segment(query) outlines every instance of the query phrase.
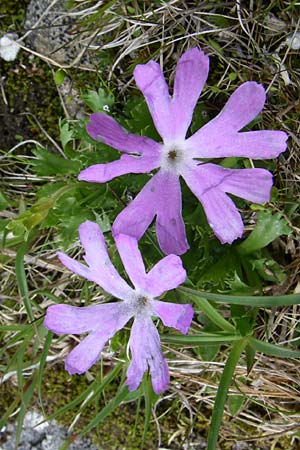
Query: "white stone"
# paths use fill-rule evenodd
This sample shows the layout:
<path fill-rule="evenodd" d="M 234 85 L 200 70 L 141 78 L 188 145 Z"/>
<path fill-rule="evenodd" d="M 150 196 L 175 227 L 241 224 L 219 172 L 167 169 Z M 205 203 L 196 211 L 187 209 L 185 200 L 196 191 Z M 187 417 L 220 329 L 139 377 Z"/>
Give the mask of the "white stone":
<path fill-rule="evenodd" d="M 300 32 L 297 32 L 297 33 L 289 35 L 286 39 L 286 43 L 291 49 L 295 50 L 299 50 L 300 48 Z"/>
<path fill-rule="evenodd" d="M 20 49 L 20 47 L 15 41 L 13 38 L 16 35 L 8 34 L 3 36 L 0 40 L 0 57 L 4 59 L 6 61 L 14 61 Z"/>

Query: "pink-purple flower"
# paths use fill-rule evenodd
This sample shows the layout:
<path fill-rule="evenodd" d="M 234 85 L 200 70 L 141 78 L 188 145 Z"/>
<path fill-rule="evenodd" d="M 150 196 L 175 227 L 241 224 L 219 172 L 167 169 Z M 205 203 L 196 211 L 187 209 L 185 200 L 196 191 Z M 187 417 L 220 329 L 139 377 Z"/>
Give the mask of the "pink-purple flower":
<path fill-rule="evenodd" d="M 44 324 L 48 329 L 58 334 L 75 334 L 90 333 L 70 352 L 64 365 L 70 374 L 81 374 L 88 370 L 99 358 L 106 342 L 133 317 L 133 321 L 129 343 L 132 358 L 127 373 L 127 384 L 130 390 L 137 389 L 149 365 L 154 392 L 160 393 L 166 389 L 169 383 L 169 372 L 167 363 L 161 350 L 159 334 L 152 320 L 152 316 L 158 316 L 165 326 L 173 327 L 185 334 L 188 330 L 193 316 L 193 307 L 188 304 L 177 304 L 160 301 L 155 299 L 167 291 L 178 287 L 186 278 L 186 273 L 178 256 L 170 255 L 163 258 L 147 273 L 135 238 L 120 233 L 115 240 L 124 267 L 133 286 L 132 288 L 119 274 L 113 265 L 108 254 L 103 234 L 96 223 L 85 221 L 79 228 L 80 239 L 85 251 L 85 257 L 86 265 L 71 258 L 62 252 L 57 253 L 61 262 L 70 270 L 86 279 L 96 283 L 113 296 L 123 301 L 84 307 L 78 307 L 61 304 L 53 305 L 48 308 Z"/>
<path fill-rule="evenodd" d="M 272 174 L 263 168 L 243 169 L 230 169 L 205 161 L 206 158 L 247 157 L 254 159 L 263 159 L 274 158 L 286 149 L 286 132 L 267 130 L 240 132 L 262 111 L 266 97 L 263 86 L 254 82 L 245 82 L 232 94 L 221 112 L 212 120 L 187 139 L 186 137 L 196 103 L 208 76 L 209 58 L 200 50 L 194 48 L 185 52 L 178 61 L 174 83 L 173 96 L 170 96 L 168 87 L 159 64 L 153 61 L 143 65 L 137 65 L 134 71 L 135 82 L 144 95 L 157 130 L 162 138 L 162 143 L 156 142 L 150 138 L 129 133 L 125 130 L 111 117 L 103 113 L 92 114 L 86 130 L 96 141 L 100 141 L 124 153 L 120 159 L 110 163 L 93 165 L 80 173 L 79 180 L 103 183 L 123 174 L 134 173 L 147 173 L 158 169 L 136 197 L 117 217 L 113 225 L 114 237 L 121 233 L 140 239 L 155 217 L 157 235 L 160 246 L 165 253 L 184 254 L 189 247 L 187 242 L 181 210 L 182 204 L 180 181 L 180 175 L 203 206 L 209 223 L 215 234 L 222 243 L 231 243 L 243 234 L 243 224 L 240 213 L 228 193 L 256 203 L 262 203 L 269 200 L 272 183 Z"/>

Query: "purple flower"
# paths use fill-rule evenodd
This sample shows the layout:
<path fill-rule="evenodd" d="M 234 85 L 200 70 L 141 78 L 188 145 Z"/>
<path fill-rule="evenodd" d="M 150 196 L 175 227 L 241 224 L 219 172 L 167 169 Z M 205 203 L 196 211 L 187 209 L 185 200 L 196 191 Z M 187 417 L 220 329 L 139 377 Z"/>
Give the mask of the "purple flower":
<path fill-rule="evenodd" d="M 116 244 L 121 258 L 128 275 L 134 287 L 129 286 L 120 276 L 111 262 L 106 247 L 104 237 L 98 225 L 87 220 L 79 228 L 80 239 L 85 251 L 85 259 L 87 266 L 60 252 L 58 254 L 61 261 L 68 269 L 85 278 L 96 283 L 113 296 L 123 301 L 84 307 L 76 307 L 63 304 L 52 305 L 48 308 L 44 324 L 48 329 L 58 334 L 75 334 L 90 333 L 71 352 L 66 359 L 65 368 L 71 374 L 81 374 L 88 370 L 99 358 L 105 343 L 132 318 L 134 319 L 129 342 L 132 358 L 127 373 L 127 383 L 130 390 L 137 389 L 142 379 L 144 372 L 150 367 L 153 388 L 156 393 L 160 393 L 166 389 L 169 383 L 169 373 L 167 363 L 162 354 L 159 335 L 151 317 L 158 316 L 165 326 L 173 327 L 186 334 L 192 321 L 193 309 L 190 304 L 178 304 L 162 302 L 154 298 L 160 296 L 166 291 L 178 287 L 186 278 L 186 273 L 178 256 L 170 255 L 163 258 L 147 273 L 135 238 L 122 234 L 116 236 Z"/>
<path fill-rule="evenodd" d="M 212 120 L 186 140 L 186 134 L 192 119 L 193 111 L 208 75 L 209 59 L 201 50 L 194 48 L 184 52 L 177 65 L 172 98 L 159 65 L 153 60 L 144 65 L 137 65 L 134 71 L 135 82 L 144 95 L 157 130 L 162 137 L 163 143 L 158 143 L 149 138 L 128 133 L 113 119 L 103 113 L 92 114 L 87 130 L 92 137 L 124 153 L 119 160 L 105 164 L 96 164 L 79 173 L 79 179 L 91 182 L 106 182 L 120 175 L 131 173 L 147 173 L 155 169 L 159 169 L 137 196 L 117 217 L 113 225 L 113 234 L 125 233 L 140 239 L 156 215 L 156 230 L 159 243 L 165 253 L 184 254 L 188 248 L 181 211 L 181 193 L 179 177 L 182 176 L 189 187 L 202 204 L 211 228 L 222 243 L 231 243 L 243 233 L 243 223 L 237 208 L 227 193 L 258 203 L 269 201 L 272 178 L 271 172 L 261 168 L 247 169 L 229 169 L 210 163 L 205 163 L 206 158 L 245 157 L 256 159 L 264 159 L 273 158 L 285 150 L 287 136 L 285 132 L 268 130 L 239 132 L 258 115 L 264 106 L 266 95 L 264 88 L 255 82 L 245 82 L 232 94 L 222 111 Z"/>

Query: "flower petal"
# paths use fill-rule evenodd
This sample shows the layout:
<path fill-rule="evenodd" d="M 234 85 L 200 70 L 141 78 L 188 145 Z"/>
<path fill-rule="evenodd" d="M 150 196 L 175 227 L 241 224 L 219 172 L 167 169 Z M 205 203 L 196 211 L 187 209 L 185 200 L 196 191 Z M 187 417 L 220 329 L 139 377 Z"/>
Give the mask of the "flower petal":
<path fill-rule="evenodd" d="M 271 173 L 264 169 L 257 168 L 251 169 L 228 169 L 212 164 L 203 164 L 195 167 L 193 170 L 187 169 L 182 172 L 182 175 L 192 191 L 202 203 L 210 225 L 216 235 L 222 243 L 226 242 L 230 243 L 238 237 L 242 237 L 243 227 L 242 221 L 238 211 L 231 199 L 224 193 L 227 192 L 256 203 L 262 203 L 268 201 L 270 197 L 270 192 L 272 185 L 272 177 Z"/>
<path fill-rule="evenodd" d="M 208 191 L 201 197 L 201 201 L 210 226 L 213 230 L 214 234 L 218 237 L 222 244 L 227 243 L 231 244 L 236 239 L 242 237 L 244 226 L 239 212 L 231 198 L 219 189 L 215 188 Z"/>
<path fill-rule="evenodd" d="M 266 96 L 263 86 L 255 82 L 245 82 L 232 94 L 222 110 L 216 117 L 201 128 L 192 136 L 188 139 L 187 144 L 191 149 L 200 149 L 200 154 L 202 148 L 204 153 L 206 145 L 213 147 L 212 141 L 215 140 L 215 147 L 217 152 L 222 146 L 223 141 L 228 135 L 231 136 L 248 124 L 258 115 L 263 108 L 265 102 Z M 210 151 L 209 157 L 215 156 Z"/>
<path fill-rule="evenodd" d="M 100 357 L 102 351 L 105 343 L 108 339 L 101 339 L 100 332 L 98 331 L 94 331 L 81 341 L 70 353 L 67 358 L 65 362 L 65 368 L 69 373 L 70 375 L 77 374 L 81 374 L 87 371 L 91 366 L 95 364 Z"/>
<path fill-rule="evenodd" d="M 79 228 L 80 239 L 86 253 L 84 258 L 89 266 L 88 267 L 80 263 L 61 252 L 57 252 L 60 260 L 66 267 L 75 273 L 87 279 L 96 283 L 109 293 L 114 296 L 121 299 L 127 299 L 130 294 L 132 289 L 120 276 L 112 264 L 108 255 L 104 237 L 98 225 L 90 221 L 85 221 Z"/>
<path fill-rule="evenodd" d="M 83 181 L 103 183 L 112 180 L 112 179 L 125 174 L 134 173 L 148 173 L 159 166 L 159 157 L 157 156 L 144 157 L 144 156 L 137 157 L 123 154 L 120 159 L 109 163 L 103 164 L 99 164 L 93 165 L 82 171 L 80 173 L 77 180 Z"/>
<path fill-rule="evenodd" d="M 265 90 L 263 86 L 253 81 L 249 81 L 244 83 L 235 90 L 227 102 L 222 110 L 214 120 L 213 118 L 215 132 L 217 132 L 216 127 L 220 128 L 227 127 L 227 130 L 231 130 L 238 131 L 250 123 L 254 119 L 256 118 L 263 108 L 266 98 Z"/>
<path fill-rule="evenodd" d="M 162 259 L 150 270 L 146 276 L 147 284 L 147 291 L 154 297 L 158 297 L 168 290 L 175 289 L 182 283 L 186 280 L 186 272 L 182 265 L 181 258 L 175 255 L 168 255 Z"/>
<path fill-rule="evenodd" d="M 96 329 L 85 338 L 84 338 L 82 342 L 73 349 L 66 359 L 65 366 L 66 370 L 71 374 L 81 374 L 87 371 L 99 358 L 105 344 L 116 332 L 125 326 L 131 316 L 130 311 L 122 302 L 98 306 L 103 306 L 103 314 L 97 316 L 98 320 L 98 325 Z"/>
<path fill-rule="evenodd" d="M 196 48 L 192 48 L 184 53 L 178 61 L 176 71 L 174 85 L 174 92 L 172 102 L 172 117 L 175 124 L 174 131 L 174 138 L 180 139 L 184 139 L 189 126 L 192 120 L 193 112 L 200 94 L 207 79 L 209 67 L 209 58 L 203 52 Z"/>
<path fill-rule="evenodd" d="M 236 156 L 241 157 L 248 157 L 254 159 L 268 159 L 277 157 L 282 152 L 286 150 L 288 136 L 285 132 L 269 130 L 242 132 L 231 134 L 222 133 L 224 135 L 206 132 L 204 129 L 202 133 L 198 132 L 193 136 L 187 140 L 186 146 L 191 156 L 195 158 L 209 158 L 232 157 Z"/>
<path fill-rule="evenodd" d="M 246 169 L 232 169 L 224 168 L 214 164 L 209 163 L 205 164 L 199 165 L 192 170 L 184 170 L 183 175 L 192 190 L 192 184 L 197 191 L 197 196 L 198 198 L 212 189 L 217 188 L 225 192 L 230 193 L 250 201 L 258 203 L 263 203 L 269 200 L 270 196 L 270 192 L 272 185 L 272 175 L 269 171 L 260 168 Z"/>
<path fill-rule="evenodd" d="M 224 177 L 219 186 L 224 191 L 253 202 L 258 203 L 263 203 L 270 200 L 270 193 L 272 185 L 272 175 L 269 171 L 260 168 L 246 169 L 226 169 L 212 164 L 209 166 L 215 166 L 210 168 L 211 177 L 216 175 L 218 171 L 220 175 Z"/>
<path fill-rule="evenodd" d="M 148 181 L 139 193 L 120 213 L 116 218 L 113 224 L 112 229 L 113 236 L 115 237 L 120 234 L 126 234 L 139 240 L 145 232 L 151 223 L 156 213 L 157 194 L 155 190 L 156 178 L 156 174 Z"/>
<path fill-rule="evenodd" d="M 116 304 L 106 304 L 84 307 L 78 307 L 62 304 L 57 304 L 48 307 L 44 323 L 45 327 L 57 334 L 81 334 L 92 330 L 99 326 L 103 320 L 107 320 L 107 314 L 112 314 L 112 310 L 116 310 Z"/>
<path fill-rule="evenodd" d="M 159 334 L 150 317 L 145 318 L 135 318 L 131 331 L 129 343 L 132 355 L 132 359 L 127 372 L 127 383 L 129 390 L 133 391 L 133 390 L 137 389 L 141 382 L 144 373 L 147 369 L 149 364 L 152 381 L 152 385 L 155 393 L 160 394 L 168 387 L 170 380 L 169 372 L 167 363 L 163 356 L 161 349 Z"/>
<path fill-rule="evenodd" d="M 169 254 L 175 254 L 180 255 L 185 253 L 189 248 L 185 232 L 185 227 L 182 216 L 182 198 L 179 177 L 166 172 L 157 172 L 157 180 L 156 189 L 158 193 L 157 205 L 156 231 L 159 244 L 164 253 Z"/>
<path fill-rule="evenodd" d="M 134 237 L 123 234 L 118 234 L 120 235 L 115 236 L 115 240 L 117 248 L 125 269 L 129 277 L 133 284 L 137 288 L 146 289 L 146 274 L 143 260 L 141 254 L 139 250 L 137 241 Z"/>
<path fill-rule="evenodd" d="M 165 326 L 172 327 L 178 329 L 181 333 L 186 334 L 191 324 L 194 312 L 193 307 L 189 304 L 181 304 L 169 303 L 156 300 L 153 303 L 154 307 L 154 311 L 156 315 L 160 318 Z"/>
<path fill-rule="evenodd" d="M 218 171 L 217 175 L 210 167 L 219 167 L 212 164 L 204 164 L 196 167 L 194 170 L 185 170 L 182 175 L 191 190 L 201 202 L 207 217 L 209 224 L 218 238 L 223 243 L 231 243 L 237 238 L 242 236 L 244 226 L 240 215 L 233 201 L 222 191 L 222 183 L 224 179 Z"/>
<path fill-rule="evenodd" d="M 173 137 L 173 124 L 171 112 L 171 101 L 168 87 L 161 69 L 158 63 L 151 61 L 146 64 L 136 66 L 134 70 L 134 76 L 137 86 L 142 92 L 145 98 L 152 117 L 153 121 L 158 132 L 163 139 L 168 139 Z"/>
<path fill-rule="evenodd" d="M 151 61 L 144 65 L 137 65 L 134 71 L 135 82 L 144 95 L 157 130 L 163 139 L 165 143 L 176 140 L 182 140 L 185 136 L 192 119 L 193 111 L 208 75 L 209 59 L 205 54 L 196 48 L 194 48 L 185 52 L 181 57 L 178 62 L 176 70 L 174 86 L 174 95 L 171 100 L 168 87 L 161 69 L 158 63 Z"/>
<path fill-rule="evenodd" d="M 117 217 L 112 228 L 114 236 L 122 233 L 132 236 L 139 240 L 151 223 L 155 215 L 157 215 L 156 226 L 157 237 L 161 248 L 166 254 L 184 254 L 189 247 L 186 239 L 185 228 L 181 213 L 181 193 L 179 177 L 166 172 L 158 171 L 143 188 L 137 196 Z"/>
<path fill-rule="evenodd" d="M 158 143 L 148 137 L 136 135 L 125 130 L 110 116 L 104 113 L 99 112 L 90 115 L 90 122 L 86 127 L 87 131 L 93 139 L 104 143 L 118 150 L 130 153 L 154 155 L 158 155 L 160 147 Z"/>

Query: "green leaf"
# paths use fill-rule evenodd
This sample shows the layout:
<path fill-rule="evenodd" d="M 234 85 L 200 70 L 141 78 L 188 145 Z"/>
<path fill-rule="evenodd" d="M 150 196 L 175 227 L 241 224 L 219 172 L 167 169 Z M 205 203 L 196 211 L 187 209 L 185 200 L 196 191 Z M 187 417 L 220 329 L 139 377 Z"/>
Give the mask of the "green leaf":
<path fill-rule="evenodd" d="M 73 139 L 73 130 L 70 130 L 70 124 L 65 120 L 67 119 L 60 119 L 59 121 L 60 135 L 60 139 L 63 147 L 65 150 L 66 145 Z"/>
<path fill-rule="evenodd" d="M 254 310 L 247 311 L 244 306 L 238 305 L 231 305 L 231 313 L 233 320 L 236 324 L 236 328 L 241 336 L 246 336 L 252 334 L 253 324 L 252 311 Z"/>
<path fill-rule="evenodd" d="M 234 296 L 241 295 L 249 295 L 255 292 L 255 288 L 251 287 L 241 280 L 241 279 L 237 273 L 235 271 L 233 278 L 227 281 L 227 284 L 230 289 L 230 295 L 236 295 Z"/>
<path fill-rule="evenodd" d="M 228 399 L 228 405 L 231 415 L 236 415 L 240 409 L 244 401 L 245 397 L 246 396 L 240 395 L 230 395 Z"/>
<path fill-rule="evenodd" d="M 33 152 L 36 158 L 29 161 L 35 173 L 40 176 L 59 175 L 63 175 L 75 173 L 76 174 L 80 171 L 81 165 L 80 161 L 70 160 L 66 159 L 59 155 L 55 153 L 49 151 L 43 148 L 36 148 Z"/>
<path fill-rule="evenodd" d="M 23 427 L 24 418 L 32 399 L 34 392 L 37 379 L 36 373 L 35 372 L 32 378 L 33 379 L 28 380 L 23 388 L 23 393 L 21 407 L 19 412 L 17 421 L 16 438 L 16 443 L 15 441 L 16 448 L 18 448 L 22 431 Z"/>
<path fill-rule="evenodd" d="M 236 273 L 240 267 L 240 259 L 239 255 L 235 252 L 234 248 L 225 248 L 223 253 L 216 259 L 214 263 L 210 264 L 205 271 L 201 275 L 201 282 L 205 281 L 210 283 L 215 282 L 213 283 L 219 284 L 221 280 L 228 278 L 228 275 Z"/>
<path fill-rule="evenodd" d="M 16 324 L 12 324 L 10 325 L 0 325 L 0 332 L 18 331 L 23 330 L 23 331 L 28 330 L 32 328 L 32 325 L 26 325 L 22 324 L 18 325 Z"/>
<path fill-rule="evenodd" d="M 280 213 L 273 214 L 268 210 L 260 211 L 258 215 L 258 220 L 256 225 L 254 229 L 248 237 L 241 244 L 236 247 L 238 251 L 242 254 L 248 254 L 258 250 L 266 246 L 278 237 L 282 235 L 287 235 L 291 233 L 291 229 L 286 221 L 281 215 Z"/>
<path fill-rule="evenodd" d="M 182 345 L 195 346 L 203 345 L 208 346 L 213 346 L 219 343 L 224 343 L 236 341 L 241 340 L 241 336 L 237 334 L 215 333 L 200 333 L 202 334 L 184 335 L 179 334 L 169 335 L 162 335 L 161 338 L 163 342 Z"/>
<path fill-rule="evenodd" d="M 53 193 L 52 196 L 40 198 L 32 207 L 21 214 L 15 219 L 8 223 L 7 228 L 9 230 L 16 236 L 24 236 L 24 240 L 28 241 L 28 237 L 31 231 L 38 225 L 47 217 L 49 212 L 53 207 L 58 199 L 67 192 L 73 189 L 73 184 L 68 186 L 64 186 Z"/>
<path fill-rule="evenodd" d="M 34 316 L 30 299 L 29 294 L 26 276 L 24 264 L 24 258 L 29 246 L 29 242 L 24 242 L 20 247 L 17 252 L 16 257 L 16 277 L 19 291 L 21 299 L 23 302 L 30 322 L 34 322 Z"/>
<path fill-rule="evenodd" d="M 64 81 L 66 74 L 64 70 L 62 69 L 58 69 L 54 74 L 54 80 L 57 85 L 61 85 Z"/>
<path fill-rule="evenodd" d="M 151 138 L 155 140 L 160 140 L 159 136 L 155 127 L 150 113 L 145 100 L 140 97 L 133 97 L 125 106 L 125 111 L 128 117 L 124 122 L 124 126 L 130 131 L 139 134 L 146 135 Z"/>
<path fill-rule="evenodd" d="M 244 338 L 235 343 L 230 353 L 222 374 L 217 393 L 215 400 L 211 421 L 211 424 L 208 436 L 208 443 L 207 450 L 216 450 L 219 433 L 220 428 L 227 395 L 236 366 L 243 351 L 247 343 L 247 338 Z"/>
<path fill-rule="evenodd" d="M 38 395 L 39 397 L 40 405 L 45 416 L 46 416 L 43 405 L 42 388 L 43 374 L 47 356 L 48 355 L 48 351 L 51 345 L 53 336 L 53 333 L 49 331 L 47 334 L 43 348 L 39 360 L 38 377 L 37 381 Z"/>
<path fill-rule="evenodd" d="M 216 310 L 204 297 L 200 298 L 197 296 L 193 296 L 193 290 L 189 288 L 189 294 L 192 295 L 192 301 L 196 304 L 198 309 L 199 309 L 216 325 L 220 328 L 230 333 L 231 333 L 235 331 L 235 327 L 231 324 L 219 314 Z M 177 289 L 182 292 L 182 287 L 181 287 Z"/>
<path fill-rule="evenodd" d="M 214 360 L 220 349 L 221 344 L 217 344 L 213 345 L 211 344 L 207 345 L 200 345 L 194 350 L 198 357 L 205 361 L 209 361 L 211 362 Z"/>
<path fill-rule="evenodd" d="M 100 226 L 102 232 L 105 233 L 111 230 L 111 225 L 110 220 L 108 216 L 103 209 L 103 211 L 101 214 L 97 214 L 95 211 L 95 216 L 97 224 Z"/>
<path fill-rule="evenodd" d="M 4 210 L 9 204 L 8 200 L 6 198 L 2 192 L 0 190 L 0 211 Z"/>
<path fill-rule="evenodd" d="M 39 200 L 29 209 L 23 213 L 19 215 L 16 219 L 14 219 L 7 225 L 7 229 L 11 231 L 16 236 L 24 236 L 24 239 L 27 241 L 30 232 L 46 218 L 50 209 L 54 206 L 54 199 L 50 197 L 51 198 L 44 198 Z"/>
<path fill-rule="evenodd" d="M 249 345 L 247 345 L 245 349 L 246 354 L 247 372 L 249 374 L 253 366 L 255 359 L 255 350 Z"/>
<path fill-rule="evenodd" d="M 298 304 L 300 304 L 300 294 L 295 294 L 276 296 L 235 296 L 224 294 L 220 294 L 204 292 L 181 286 L 179 289 L 183 292 L 197 296 L 202 299 L 202 298 L 206 298 L 215 302 L 218 303 L 232 304 L 249 306 L 256 307 L 265 307 L 288 306 Z"/>
<path fill-rule="evenodd" d="M 271 259 L 267 258 L 262 258 L 258 259 L 250 259 L 251 264 L 252 266 L 263 280 L 270 281 L 276 283 L 283 283 L 286 278 L 286 274 L 281 266 L 275 261 Z"/>
<path fill-rule="evenodd" d="M 113 106 L 114 102 L 114 97 L 112 93 L 111 92 L 107 93 L 105 91 L 103 88 L 99 88 L 98 91 L 91 90 L 81 96 L 84 101 L 90 108 L 93 112 L 98 112 L 109 111 L 112 106 Z"/>
<path fill-rule="evenodd" d="M 235 81 L 237 77 L 237 73 L 236 72 L 232 72 L 228 74 L 228 79 L 231 81 Z"/>
<path fill-rule="evenodd" d="M 110 414 L 124 401 L 125 401 L 129 394 L 128 387 L 126 386 L 122 386 L 121 388 L 114 398 L 108 402 L 106 406 L 89 422 L 89 424 L 84 427 L 80 434 L 81 438 L 83 436 L 95 427 L 102 421 Z"/>
<path fill-rule="evenodd" d="M 19 395 L 18 395 L 6 409 L 6 410 L 2 412 L 2 414 L 0 417 L 0 429 L 1 429 L 6 425 L 10 418 L 12 414 L 16 411 L 17 407 L 21 401 L 21 399 Z"/>
<path fill-rule="evenodd" d="M 256 351 L 272 356 L 284 358 L 300 358 L 300 351 L 290 349 L 286 347 L 283 347 L 277 344 L 276 345 L 258 340 L 252 337 L 250 338 L 249 336 L 249 345 Z"/>
<path fill-rule="evenodd" d="M 145 440 L 148 430 L 150 422 L 152 409 L 153 404 L 154 404 L 157 397 L 154 392 L 152 386 L 151 380 L 148 373 L 143 377 L 142 385 L 145 402 L 145 415 L 143 432 L 142 441 L 142 445 L 141 447 L 143 448 Z"/>

